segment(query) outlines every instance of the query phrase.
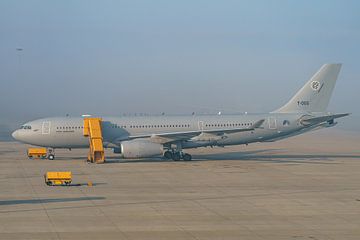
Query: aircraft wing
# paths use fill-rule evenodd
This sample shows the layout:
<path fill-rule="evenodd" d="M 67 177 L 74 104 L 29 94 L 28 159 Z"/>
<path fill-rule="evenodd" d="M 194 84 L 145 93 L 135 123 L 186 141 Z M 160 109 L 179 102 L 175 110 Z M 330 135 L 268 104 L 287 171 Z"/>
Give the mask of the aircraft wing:
<path fill-rule="evenodd" d="M 336 114 L 324 116 L 316 117 L 307 117 L 300 120 L 300 123 L 304 125 L 311 125 L 318 124 L 324 122 L 330 121 L 335 119 L 338 118 L 344 117 L 350 115 L 350 113 L 345 113 L 343 114 Z"/>
<path fill-rule="evenodd" d="M 177 132 L 165 133 L 153 134 L 145 135 L 141 135 L 129 136 L 128 139 L 149 138 L 153 141 L 159 143 L 163 143 L 161 144 L 172 142 L 183 140 L 188 140 L 194 137 L 198 136 L 202 134 L 208 134 L 216 136 L 220 136 L 225 134 L 232 133 L 251 131 L 255 130 L 256 128 L 260 128 L 263 123 L 264 123 L 265 119 L 261 119 L 250 126 L 246 128 L 236 128 L 214 129 L 199 130 L 191 131 Z"/>

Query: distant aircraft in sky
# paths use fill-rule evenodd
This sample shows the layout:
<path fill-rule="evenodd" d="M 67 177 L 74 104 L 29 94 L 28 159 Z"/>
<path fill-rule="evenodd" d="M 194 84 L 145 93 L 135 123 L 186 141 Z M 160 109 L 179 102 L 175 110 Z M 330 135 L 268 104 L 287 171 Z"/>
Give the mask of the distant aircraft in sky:
<path fill-rule="evenodd" d="M 273 112 L 262 114 L 251 114 L 227 115 L 219 114 L 215 115 L 167 116 L 113 117 L 103 117 L 101 125 L 104 147 L 112 148 L 115 153 L 120 153 L 123 158 L 143 158 L 157 156 L 163 156 L 168 159 L 188 161 L 192 159 L 191 155 L 184 152 L 184 149 L 213 146 L 221 146 L 247 144 L 257 142 L 271 142 L 319 129 L 336 126 L 335 119 L 349 115 L 348 113 L 336 114 L 328 113 L 326 110 L 342 64 L 325 64 L 320 69 L 286 104 Z M 89 148 L 89 139 L 83 136 L 84 120 L 80 117 L 57 117 L 40 119 L 26 123 L 11 135 L 18 141 L 51 149 L 62 148 Z M 55 155 L 50 153 L 49 159 L 54 159 Z"/>

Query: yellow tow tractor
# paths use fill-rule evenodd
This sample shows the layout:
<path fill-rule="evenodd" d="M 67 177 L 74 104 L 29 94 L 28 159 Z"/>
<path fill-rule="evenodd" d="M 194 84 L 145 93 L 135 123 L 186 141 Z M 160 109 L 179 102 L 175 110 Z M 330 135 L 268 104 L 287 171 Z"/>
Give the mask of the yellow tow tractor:
<path fill-rule="evenodd" d="M 49 149 L 45 148 L 29 148 L 27 151 L 27 155 L 29 159 L 44 159 L 48 158 L 50 160 L 54 160 L 55 156 L 54 154 L 54 150 L 50 148 Z"/>
<path fill-rule="evenodd" d="M 46 172 L 45 176 L 44 174 L 45 183 L 49 186 L 70 186 L 70 185 L 72 181 L 72 173 L 70 172 Z"/>
<path fill-rule="evenodd" d="M 29 148 L 27 151 L 27 155 L 29 159 L 38 158 L 44 159 L 47 158 L 47 149 L 45 148 Z"/>

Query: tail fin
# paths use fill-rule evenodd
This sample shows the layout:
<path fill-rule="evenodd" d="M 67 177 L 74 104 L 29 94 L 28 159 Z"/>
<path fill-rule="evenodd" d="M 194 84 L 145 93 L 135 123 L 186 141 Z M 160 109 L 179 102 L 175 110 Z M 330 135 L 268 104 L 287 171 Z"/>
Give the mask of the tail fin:
<path fill-rule="evenodd" d="M 329 103 L 341 66 L 341 64 L 324 64 L 318 71 L 296 94 L 290 101 L 283 106 L 274 112 L 286 113 L 291 112 L 325 112 Z"/>

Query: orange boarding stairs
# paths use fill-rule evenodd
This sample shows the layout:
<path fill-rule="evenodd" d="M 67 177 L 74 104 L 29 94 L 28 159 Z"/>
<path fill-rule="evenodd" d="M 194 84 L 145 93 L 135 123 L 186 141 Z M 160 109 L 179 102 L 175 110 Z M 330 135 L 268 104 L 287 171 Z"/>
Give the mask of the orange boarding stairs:
<path fill-rule="evenodd" d="M 105 156 L 104 152 L 103 141 L 101 125 L 102 119 L 100 118 L 84 118 L 84 125 L 83 134 L 84 136 L 89 138 L 89 142 L 90 148 L 88 155 L 88 162 L 97 163 L 104 163 L 105 161 Z"/>

